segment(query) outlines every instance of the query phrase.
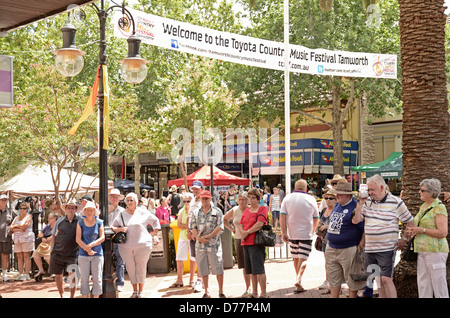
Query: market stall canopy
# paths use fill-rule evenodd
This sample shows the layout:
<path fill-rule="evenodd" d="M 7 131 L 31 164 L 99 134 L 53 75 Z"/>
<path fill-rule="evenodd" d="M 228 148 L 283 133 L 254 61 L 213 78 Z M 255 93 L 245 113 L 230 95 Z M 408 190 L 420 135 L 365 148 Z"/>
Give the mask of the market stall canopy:
<path fill-rule="evenodd" d="M 43 1 L 29 0 L 1 0 L 0 21 L 0 32 L 8 32 L 30 24 L 46 18 L 60 14 L 66 11 L 71 4 L 73 8 L 74 5 L 82 6 L 97 1 L 95 0 L 47 0 Z"/>
<path fill-rule="evenodd" d="M 378 174 L 385 178 L 402 178 L 402 152 L 393 152 L 388 158 L 380 162 L 375 163 L 362 166 L 352 167 L 352 171 L 359 172 L 366 172 L 366 176 L 370 177 L 376 174 Z"/>
<path fill-rule="evenodd" d="M 213 178 L 214 186 L 227 185 L 233 184 L 238 185 L 249 185 L 250 179 L 238 177 L 228 173 L 214 166 L 213 169 Z M 188 186 L 192 186 L 193 180 L 198 180 L 202 182 L 204 186 L 210 186 L 211 180 L 211 176 L 210 172 L 212 167 L 205 165 L 195 172 L 187 176 L 187 180 Z M 180 186 L 184 184 L 184 178 L 180 178 L 178 179 L 168 181 L 169 188 L 173 185 Z"/>
<path fill-rule="evenodd" d="M 55 187 L 53 183 L 51 169 L 49 165 L 43 164 L 39 165 L 33 164 L 29 164 L 22 167 L 21 172 L 6 180 L 0 187 L 0 192 L 8 192 L 10 200 L 13 200 L 22 197 L 44 195 L 55 195 Z M 67 169 L 61 169 L 59 181 L 59 194 L 70 193 L 85 193 L 99 190 L 99 179 L 97 178 L 80 173 Z M 113 188 L 113 182 L 109 180 L 108 185 L 109 190 Z M 56 175 L 56 170 L 53 171 Z"/>
<path fill-rule="evenodd" d="M 122 191 L 127 192 L 134 192 L 135 190 L 135 185 L 134 181 L 127 179 L 124 179 L 114 182 L 114 187 Z M 140 183 L 140 191 L 144 190 L 144 189 L 148 190 L 152 190 L 154 188 L 153 187 Z"/>

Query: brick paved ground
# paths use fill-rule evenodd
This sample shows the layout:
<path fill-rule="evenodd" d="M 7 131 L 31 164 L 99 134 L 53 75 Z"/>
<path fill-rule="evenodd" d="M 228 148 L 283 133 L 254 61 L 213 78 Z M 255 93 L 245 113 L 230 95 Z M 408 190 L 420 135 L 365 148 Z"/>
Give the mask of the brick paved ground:
<path fill-rule="evenodd" d="M 267 291 L 270 298 L 328 298 L 330 297 L 317 288 L 325 281 L 325 273 L 323 253 L 314 250 L 311 254 L 303 279 L 303 285 L 308 291 L 298 294 L 294 294 L 294 286 L 295 272 L 292 259 L 282 259 L 266 261 L 265 265 L 267 280 Z M 45 276 L 42 282 L 36 282 L 33 280 L 22 282 L 12 281 L 0 283 L 0 293 L 3 298 L 59 298 L 54 279 Z M 169 287 L 176 279 L 176 272 L 172 271 L 166 274 L 148 274 L 144 287 L 145 298 L 202 298 L 203 292 L 196 293 L 188 286 L 174 289 Z M 245 287 L 242 271 L 235 265 L 233 268 L 225 270 L 224 279 L 224 292 L 227 298 L 239 298 L 244 291 Z M 210 282 L 210 293 L 213 298 L 218 296 L 218 288 L 215 276 L 211 275 L 209 280 Z M 126 279 L 124 290 L 119 293 L 119 298 L 130 298 L 132 291 L 131 283 Z M 189 281 L 189 274 L 184 274 L 184 281 L 186 285 Z M 74 297 L 80 297 L 78 289 Z M 346 289 L 341 297 L 346 297 Z M 70 295 L 66 287 L 66 296 Z"/>

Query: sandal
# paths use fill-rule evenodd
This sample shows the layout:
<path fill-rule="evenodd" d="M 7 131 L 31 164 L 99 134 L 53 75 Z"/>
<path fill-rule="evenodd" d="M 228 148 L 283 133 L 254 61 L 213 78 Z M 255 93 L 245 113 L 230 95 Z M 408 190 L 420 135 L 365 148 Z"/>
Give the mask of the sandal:
<path fill-rule="evenodd" d="M 34 278 L 39 278 L 37 277 L 42 276 L 46 273 L 42 272 L 38 272 L 38 273 L 34 275 Z"/>
<path fill-rule="evenodd" d="M 297 283 L 295 284 L 296 290 L 294 290 L 294 294 L 305 292 L 306 290 L 301 284 Z"/>
<path fill-rule="evenodd" d="M 183 286 L 182 282 L 181 284 L 175 283 L 170 286 L 168 287 L 171 288 L 178 288 L 183 287 Z"/>

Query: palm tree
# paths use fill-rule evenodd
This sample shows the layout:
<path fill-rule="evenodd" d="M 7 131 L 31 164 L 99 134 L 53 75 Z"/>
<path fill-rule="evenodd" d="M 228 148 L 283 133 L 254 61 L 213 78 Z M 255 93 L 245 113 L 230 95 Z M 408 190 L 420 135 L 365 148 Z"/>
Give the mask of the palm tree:
<path fill-rule="evenodd" d="M 449 137 L 449 119 L 447 95 L 446 90 L 445 29 L 446 17 L 444 13 L 444 0 L 399 0 L 400 11 L 401 55 L 402 78 L 403 124 L 403 179 L 404 201 L 413 215 L 417 213 L 421 202 L 418 193 L 420 180 L 433 177 L 440 179 L 444 187 L 449 185 L 450 148 Z M 402 260 L 395 268 L 394 279 L 399 297 L 417 297 L 417 289 L 415 269 L 415 265 Z"/>

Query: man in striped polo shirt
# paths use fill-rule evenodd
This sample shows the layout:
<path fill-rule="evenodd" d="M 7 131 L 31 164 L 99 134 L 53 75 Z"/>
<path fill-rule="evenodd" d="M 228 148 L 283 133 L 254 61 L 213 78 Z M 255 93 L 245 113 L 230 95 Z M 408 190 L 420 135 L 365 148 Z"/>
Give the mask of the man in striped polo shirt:
<path fill-rule="evenodd" d="M 397 293 L 392 279 L 395 259 L 396 250 L 400 250 L 405 245 L 405 241 L 399 238 L 399 219 L 402 223 L 410 225 L 413 224 L 413 217 L 402 200 L 387 191 L 387 186 L 383 178 L 379 175 L 375 175 L 367 180 L 369 198 L 360 198 L 355 210 L 354 225 L 365 220 L 365 250 L 366 266 L 374 264 L 379 266 L 380 272 L 379 271 L 380 279 L 377 283 L 380 298 L 397 298 Z"/>

